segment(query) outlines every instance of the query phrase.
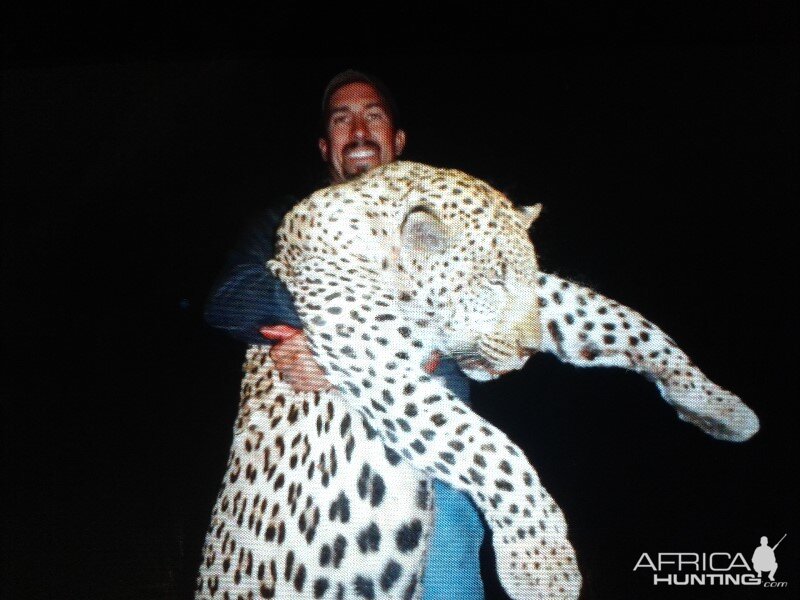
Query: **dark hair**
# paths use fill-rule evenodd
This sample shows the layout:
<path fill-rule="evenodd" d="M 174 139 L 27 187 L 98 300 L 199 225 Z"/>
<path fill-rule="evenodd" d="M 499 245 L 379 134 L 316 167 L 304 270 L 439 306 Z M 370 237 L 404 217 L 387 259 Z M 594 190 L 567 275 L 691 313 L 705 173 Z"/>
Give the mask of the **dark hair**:
<path fill-rule="evenodd" d="M 374 87 L 383 99 L 385 106 L 389 113 L 393 125 L 396 129 L 399 128 L 399 115 L 396 103 L 393 97 L 386 86 L 378 79 L 373 76 L 352 69 L 348 69 L 335 75 L 329 82 L 326 87 L 322 97 L 321 112 L 321 130 L 326 136 L 329 114 L 329 105 L 331 97 L 338 89 L 348 84 L 358 82 L 366 83 Z"/>

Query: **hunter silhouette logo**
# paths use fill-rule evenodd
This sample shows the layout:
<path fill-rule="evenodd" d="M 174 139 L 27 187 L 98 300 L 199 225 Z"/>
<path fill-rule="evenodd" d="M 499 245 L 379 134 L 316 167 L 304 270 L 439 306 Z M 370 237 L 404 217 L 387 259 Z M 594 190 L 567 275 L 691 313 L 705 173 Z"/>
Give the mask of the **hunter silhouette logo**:
<path fill-rule="evenodd" d="M 749 563 L 741 552 L 702 552 L 662 552 L 652 555 L 645 552 L 639 558 L 632 571 L 650 570 L 652 574 L 652 585 L 681 586 L 759 586 L 767 588 L 787 587 L 787 581 L 776 582 L 774 577 L 779 565 L 775 556 L 775 550 L 788 534 L 784 534 L 775 545 L 770 546 L 766 536 L 761 537 L 760 544 L 755 550 Z M 767 572 L 769 581 L 762 580 L 762 572 Z"/>
<path fill-rule="evenodd" d="M 760 546 L 755 549 L 752 559 L 753 570 L 757 573 L 768 571 L 768 576 L 770 581 L 775 581 L 774 576 L 778 566 L 776 560 L 774 551 L 787 535 L 785 534 L 774 546 L 770 547 L 766 536 L 762 536 L 760 540 Z"/>

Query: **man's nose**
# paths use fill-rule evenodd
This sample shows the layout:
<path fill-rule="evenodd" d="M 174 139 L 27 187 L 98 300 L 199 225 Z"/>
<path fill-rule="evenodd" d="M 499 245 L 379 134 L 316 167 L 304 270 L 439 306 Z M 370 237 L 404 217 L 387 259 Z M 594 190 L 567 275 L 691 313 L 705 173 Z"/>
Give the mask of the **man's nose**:
<path fill-rule="evenodd" d="M 354 138 L 358 139 L 362 139 L 366 138 L 368 133 L 365 119 L 362 117 L 357 117 L 353 119 L 351 133 Z"/>

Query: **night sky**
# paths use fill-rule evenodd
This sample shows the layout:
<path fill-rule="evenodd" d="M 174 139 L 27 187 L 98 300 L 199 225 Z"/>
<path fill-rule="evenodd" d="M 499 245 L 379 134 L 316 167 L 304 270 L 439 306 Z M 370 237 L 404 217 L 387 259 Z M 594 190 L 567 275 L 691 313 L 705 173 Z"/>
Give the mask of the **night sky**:
<path fill-rule="evenodd" d="M 565 512 L 585 582 L 583 598 L 749 598 L 796 593 L 798 565 L 796 426 L 798 322 L 794 291 L 798 148 L 796 11 L 746 12 L 719 21 L 672 18 L 666 29 L 652 28 L 646 15 L 628 27 L 610 17 L 595 26 L 578 17 L 552 32 L 543 24 L 524 39 L 521 25 L 494 33 L 492 44 L 462 43 L 452 30 L 436 44 L 422 30 L 399 46 L 364 44 L 375 52 L 357 54 L 310 33 L 313 44 L 292 50 L 251 33 L 240 37 L 227 27 L 170 31 L 151 24 L 139 35 L 117 25 L 99 33 L 66 34 L 55 21 L 22 20 L 6 32 L 2 89 L 3 319 L 6 383 L 2 404 L 6 511 L 0 593 L 5 598 L 188 598 L 231 440 L 244 346 L 203 324 L 201 311 L 210 287 L 247 220 L 288 193 L 300 197 L 319 186 L 326 176 L 316 147 L 320 95 L 329 78 L 348 66 L 375 73 L 395 92 L 409 141 L 404 157 L 480 176 L 518 203 L 545 205 L 532 234 L 542 269 L 585 284 L 637 310 L 664 329 L 714 381 L 740 395 L 760 416 L 763 430 L 747 444 L 719 443 L 679 420 L 650 383 L 632 373 L 607 369 L 578 370 L 544 354 L 500 381 L 473 386 L 474 409 L 518 441 Z M 741 552 L 749 559 L 763 534 L 775 542 L 785 532 L 776 579 L 790 582 L 786 590 L 653 588 L 648 574 L 631 571 L 642 552 Z M 489 546 L 485 547 L 487 598 L 504 598 L 494 578 Z M 273 22 L 288 41 L 294 24 Z"/>

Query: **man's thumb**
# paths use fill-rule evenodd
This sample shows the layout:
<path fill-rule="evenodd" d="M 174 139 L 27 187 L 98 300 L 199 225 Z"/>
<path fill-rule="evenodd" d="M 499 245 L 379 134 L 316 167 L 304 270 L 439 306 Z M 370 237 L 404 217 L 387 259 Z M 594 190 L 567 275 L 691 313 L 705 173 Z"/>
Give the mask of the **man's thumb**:
<path fill-rule="evenodd" d="M 282 325 L 268 326 L 263 326 L 259 328 L 259 333 L 266 339 L 278 342 L 283 342 L 297 335 L 302 332 L 302 330 L 286 325 L 280 324 Z"/>

